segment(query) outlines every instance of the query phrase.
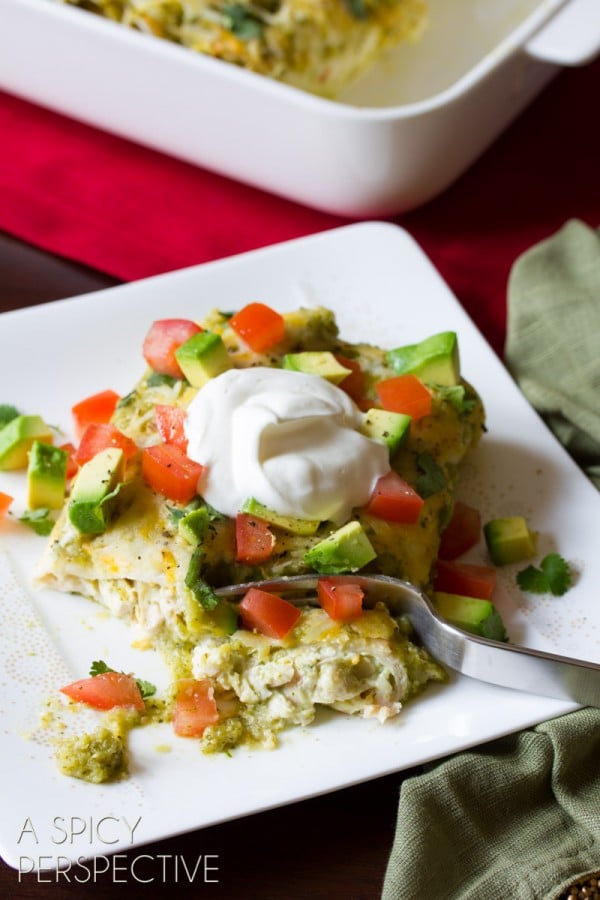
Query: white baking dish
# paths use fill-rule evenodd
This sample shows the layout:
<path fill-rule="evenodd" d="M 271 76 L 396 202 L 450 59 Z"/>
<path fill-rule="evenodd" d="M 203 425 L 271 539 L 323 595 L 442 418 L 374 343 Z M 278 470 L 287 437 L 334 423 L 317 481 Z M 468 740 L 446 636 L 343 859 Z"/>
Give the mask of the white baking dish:
<path fill-rule="evenodd" d="M 0 87 L 41 104 L 201 166 L 317 208 L 347 216 L 380 216 L 404 211 L 428 201 L 455 180 L 564 65 L 584 63 L 597 54 L 600 43 L 600 0 L 429 0 L 431 26 L 420 45 L 399 47 L 342 97 L 332 102 L 121 26 L 81 10 L 46 0 L 3 0 L 0 4 Z"/>

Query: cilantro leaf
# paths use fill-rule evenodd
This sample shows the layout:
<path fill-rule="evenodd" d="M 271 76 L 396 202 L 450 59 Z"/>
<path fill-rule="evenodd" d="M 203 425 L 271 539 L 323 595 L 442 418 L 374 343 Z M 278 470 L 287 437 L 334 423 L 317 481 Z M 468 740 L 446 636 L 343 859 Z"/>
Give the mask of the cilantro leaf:
<path fill-rule="evenodd" d="M 363 0 L 345 0 L 345 4 L 348 10 L 356 19 L 363 20 L 368 17 L 368 12 L 366 4 Z"/>
<path fill-rule="evenodd" d="M 51 532 L 54 525 L 54 521 L 50 516 L 50 509 L 43 507 L 25 511 L 19 519 L 19 521 L 31 528 L 37 534 L 41 536 L 48 536 Z"/>
<path fill-rule="evenodd" d="M 417 458 L 417 465 L 420 473 L 416 481 L 416 489 L 420 496 L 424 499 L 436 493 L 444 488 L 446 484 L 446 480 L 443 470 L 432 456 L 426 453 L 420 453 Z"/>
<path fill-rule="evenodd" d="M 468 395 L 463 385 L 451 385 L 453 386 L 436 385 L 436 389 L 439 393 L 442 399 L 452 404 L 459 414 L 466 414 L 472 411 L 475 405 L 475 399 Z"/>
<path fill-rule="evenodd" d="M 135 678 L 136 683 L 140 691 L 143 701 L 156 693 L 156 686 L 149 682 L 138 678 Z M 90 676 L 95 676 L 111 672 L 115 672 L 117 671 L 110 667 L 102 660 L 97 660 L 92 662 L 89 672 Z M 126 674 L 128 673 L 120 672 L 120 674 Z"/>
<path fill-rule="evenodd" d="M 143 700 L 147 699 L 148 697 L 153 696 L 156 692 L 156 686 L 151 683 L 147 681 L 142 679 L 136 678 L 136 682 L 140 691 Z"/>
<path fill-rule="evenodd" d="M 517 574 L 517 583 L 522 590 L 532 593 L 549 593 L 555 596 L 563 596 L 572 585 L 572 573 L 568 564 L 560 554 L 554 552 L 544 556 L 538 569 L 531 564 Z"/>
<path fill-rule="evenodd" d="M 15 406 L 8 404 L 0 404 L 0 428 L 4 427 L 8 423 L 19 416 L 19 410 Z"/>
<path fill-rule="evenodd" d="M 508 637 L 506 633 L 503 621 L 498 610 L 494 608 L 483 623 L 482 628 L 483 636 L 490 639 L 502 642 L 508 642 Z"/>
<path fill-rule="evenodd" d="M 95 676 L 100 674 L 104 674 L 108 672 L 114 672 L 115 670 L 109 667 L 105 662 L 101 660 L 97 660 L 92 662 L 89 672 L 89 676 Z"/>
<path fill-rule="evenodd" d="M 165 385 L 174 386 L 178 380 L 182 380 L 171 376 L 153 371 L 148 376 L 146 379 L 146 387 L 156 387 Z"/>
<path fill-rule="evenodd" d="M 262 21 L 246 7 L 240 3 L 230 3 L 223 6 L 221 10 L 225 20 L 226 26 L 232 33 L 241 40 L 249 40 L 261 37 L 263 31 L 264 25 Z"/>

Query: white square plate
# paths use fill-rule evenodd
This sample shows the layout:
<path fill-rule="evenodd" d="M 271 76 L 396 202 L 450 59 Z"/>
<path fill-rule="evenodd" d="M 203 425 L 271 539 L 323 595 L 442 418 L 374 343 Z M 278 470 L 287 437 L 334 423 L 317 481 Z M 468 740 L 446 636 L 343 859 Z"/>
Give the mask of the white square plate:
<path fill-rule="evenodd" d="M 0 399 L 70 431 L 70 408 L 79 398 L 109 387 L 125 394 L 143 371 L 142 340 L 153 319 L 170 316 L 201 317 L 213 307 L 232 309 L 258 299 L 282 311 L 319 303 L 335 310 L 343 337 L 394 347 L 449 328 L 458 331 L 464 376 L 477 386 L 486 404 L 489 431 L 466 465 L 460 496 L 480 508 L 484 518 L 523 513 L 539 534 L 539 556 L 555 548 L 577 569 L 576 583 L 564 598 L 523 596 L 515 586 L 515 566 L 501 571 L 498 602 L 513 642 L 598 661 L 600 557 L 597 551 L 598 495 L 522 396 L 505 369 L 411 237 L 395 226 L 373 222 L 354 225 L 260 251 L 59 302 L 0 316 Z M 165 687 L 166 668 L 153 652 L 132 649 L 128 628 L 82 598 L 32 589 L 31 576 L 44 541 L 15 520 L 25 506 L 23 473 L 0 473 L 0 489 L 14 496 L 13 515 L 0 524 L 0 581 L 3 609 L 0 619 L 0 760 L 3 776 L 3 812 L 0 822 L 0 853 L 10 865 L 56 867 L 59 855 L 65 859 L 116 851 L 333 790 L 431 760 L 569 711 L 574 705 L 490 686 L 462 677 L 428 691 L 385 726 L 340 715 L 327 716 L 313 726 L 286 733 L 278 750 L 203 757 L 194 741 L 175 738 L 167 725 L 135 730 L 131 737 L 132 771 L 129 781 L 99 787 L 61 776 L 54 765 L 51 746 L 36 723 L 45 700 L 67 680 L 85 676 L 92 660 L 100 658 Z M 54 819 L 97 821 L 113 816 L 138 824 L 132 839 L 124 825 L 112 832 L 110 847 L 94 829 L 64 841 Z M 481 546 L 471 558 L 485 560 Z"/>

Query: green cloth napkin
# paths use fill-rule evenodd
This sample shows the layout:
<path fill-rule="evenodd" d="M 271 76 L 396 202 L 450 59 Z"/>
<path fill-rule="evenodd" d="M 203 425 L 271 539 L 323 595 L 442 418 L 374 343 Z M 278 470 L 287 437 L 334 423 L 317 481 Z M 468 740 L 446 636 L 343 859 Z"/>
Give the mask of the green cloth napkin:
<path fill-rule="evenodd" d="M 385 877 L 382 900 L 556 900 L 567 886 L 586 874 L 600 869 L 600 710 L 585 708 L 444 760 L 402 781 L 396 831 Z M 506 361 L 522 390 L 572 455 L 600 488 L 600 234 L 579 221 L 569 221 L 556 235 L 527 251 L 515 262 L 509 278 Z"/>
<path fill-rule="evenodd" d="M 600 489 L 600 233 L 577 220 L 571 220 L 555 235 L 529 250 L 515 262 L 509 278 L 507 340 L 505 350 L 506 363 L 526 396 L 566 448 Z"/>

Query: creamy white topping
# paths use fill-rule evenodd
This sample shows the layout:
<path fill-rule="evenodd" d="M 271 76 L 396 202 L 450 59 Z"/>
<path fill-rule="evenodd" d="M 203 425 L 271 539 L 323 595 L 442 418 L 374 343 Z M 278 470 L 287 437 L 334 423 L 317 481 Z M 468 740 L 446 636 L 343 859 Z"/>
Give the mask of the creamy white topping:
<path fill-rule="evenodd" d="M 364 416 L 346 393 L 319 376 L 265 367 L 244 369 L 231 369 L 211 380 L 201 388 L 189 407 L 185 428 L 190 458 L 206 466 L 199 484 L 199 491 L 209 504 L 223 514 L 234 517 L 251 496 L 278 514 L 307 519 L 345 521 L 352 509 L 366 503 L 378 478 L 390 470 L 387 447 L 357 432 Z"/>

